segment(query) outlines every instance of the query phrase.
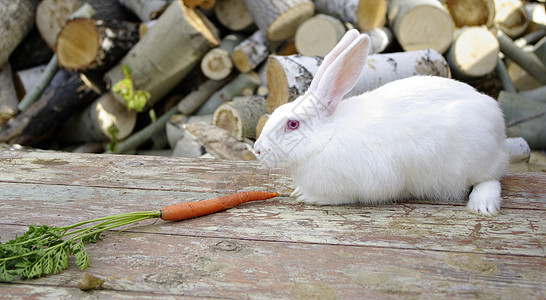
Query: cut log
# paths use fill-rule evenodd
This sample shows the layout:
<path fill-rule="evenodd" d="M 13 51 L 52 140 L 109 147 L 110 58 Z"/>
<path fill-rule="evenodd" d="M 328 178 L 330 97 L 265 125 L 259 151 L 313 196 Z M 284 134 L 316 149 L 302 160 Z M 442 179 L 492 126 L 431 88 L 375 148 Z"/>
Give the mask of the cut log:
<path fill-rule="evenodd" d="M 232 100 L 234 97 L 243 95 L 243 91 L 247 88 L 251 88 L 253 90 L 260 85 L 260 79 L 258 74 L 254 72 L 250 72 L 248 73 L 240 73 L 238 76 L 212 95 L 195 113 L 197 115 L 204 115 L 213 114 L 214 112 L 221 104 Z"/>
<path fill-rule="evenodd" d="M 231 59 L 231 55 L 235 47 L 244 39 L 244 35 L 240 34 L 229 34 L 223 38 L 219 46 L 207 52 L 201 61 L 201 69 L 204 75 L 213 80 L 218 80 L 226 78 L 231 72 L 233 68 L 233 63 Z"/>
<path fill-rule="evenodd" d="M 70 72 L 60 69 L 52 80 L 50 84 L 38 101 L 34 103 L 27 109 L 8 122 L 6 127 L 0 133 L 0 140 L 6 142 L 15 143 L 32 146 L 36 145 L 52 136 L 55 131 L 61 127 L 66 120 L 81 110 L 99 96 L 100 91 L 81 75 L 77 73 Z"/>
<path fill-rule="evenodd" d="M 516 89 L 507 71 L 506 65 L 505 64 L 503 60 L 499 55 L 496 66 L 495 70 L 498 78 L 500 81 L 504 90 L 508 92 L 515 93 Z"/>
<path fill-rule="evenodd" d="M 267 39 L 262 31 L 257 31 L 249 37 L 244 40 L 233 49 L 231 56 L 233 63 L 237 69 L 241 72 L 246 73 L 251 71 L 262 62 L 266 59 L 269 53 Z"/>
<path fill-rule="evenodd" d="M 139 35 L 140 40 L 157 22 L 157 19 L 155 19 L 150 21 L 140 23 L 139 28 L 138 26 Z"/>
<path fill-rule="evenodd" d="M 510 59 L 506 59 L 506 64 L 507 72 L 516 89 L 522 91 L 539 88 L 542 84 L 516 63 Z"/>
<path fill-rule="evenodd" d="M 514 137 L 510 138 L 506 138 L 505 143 L 506 147 L 509 154 L 510 163 L 517 163 L 525 161 L 529 161 L 531 154 L 531 150 L 529 145 L 524 138 L 520 137 Z"/>
<path fill-rule="evenodd" d="M 483 77 L 491 72 L 495 69 L 497 63 L 499 51 L 499 44 L 497 38 L 485 27 L 467 27 L 456 30 L 454 40 L 446 56 L 448 62 L 449 62 L 452 73 L 455 78 L 463 79 Z"/>
<path fill-rule="evenodd" d="M 248 97 L 236 97 L 231 101 L 225 103 L 219 106 L 214 113 L 213 117 L 212 124 L 228 131 L 236 138 L 241 141 L 244 138 L 256 138 L 256 127 L 260 117 L 266 113 L 266 101 L 264 97 L 260 96 L 250 96 Z"/>
<path fill-rule="evenodd" d="M 140 20 L 144 22 L 152 20 L 158 18 L 169 5 L 173 0 L 149 0 L 145 1 L 137 0 L 119 0 L 120 3 L 135 14 Z"/>
<path fill-rule="evenodd" d="M 387 27 L 380 27 L 364 32 L 369 36 L 371 41 L 371 45 L 370 54 L 376 53 L 381 53 L 386 50 L 390 48 L 394 41 L 394 37 L 392 31 Z"/>
<path fill-rule="evenodd" d="M 244 30 L 250 28 L 254 24 L 254 20 L 248 11 L 246 6 L 242 0 L 218 0 L 214 8 L 215 15 L 220 23 L 229 29 L 233 31 L 239 31 Z"/>
<path fill-rule="evenodd" d="M 317 12 L 327 14 L 335 17 L 344 22 L 348 22 L 358 26 L 360 30 L 365 31 L 371 30 L 378 27 L 384 26 L 386 23 L 387 0 L 352 0 L 346 1 L 318 0 L 314 0 Z"/>
<path fill-rule="evenodd" d="M 525 52 L 524 50 L 515 45 L 513 41 L 500 30 L 497 32 L 497 36 L 499 43 L 500 49 L 505 55 L 516 63 L 542 84 L 546 84 L 546 70 L 540 61 L 534 54 Z"/>
<path fill-rule="evenodd" d="M 264 32 L 268 40 L 273 41 L 282 41 L 293 36 L 298 26 L 303 22 L 314 14 L 314 4 L 309 0 L 243 0 L 250 14 L 253 18 L 260 30 Z"/>
<path fill-rule="evenodd" d="M 136 111 L 129 111 L 116 100 L 114 95 L 107 91 L 84 110 L 68 119 L 57 136 L 62 141 L 71 143 L 92 142 L 90 141 L 104 142 L 113 139 L 108 129 L 114 125 L 119 131 L 116 139 L 121 140 L 130 135 L 136 123 Z"/>
<path fill-rule="evenodd" d="M 507 127 L 506 130 L 508 136 L 513 137 L 523 137 L 528 143 L 531 148 L 536 149 L 546 149 L 546 125 L 546 104 L 527 99 L 521 96 L 503 91 L 499 95 L 499 103 L 504 113 Z"/>
<path fill-rule="evenodd" d="M 217 91 L 223 87 L 227 83 L 228 79 L 223 79 L 221 80 L 209 80 L 199 86 L 198 89 L 192 92 L 185 97 L 179 102 L 177 106 L 178 110 L 181 114 L 187 115 L 191 115 L 198 109 Z"/>
<path fill-rule="evenodd" d="M 518 0 L 494 0 L 495 4 L 495 11 L 496 11 L 494 20 L 495 26 L 499 28 L 511 38 L 515 38 L 519 36 L 524 33 L 527 28 L 529 24 L 529 17 L 526 11 L 522 1 Z"/>
<path fill-rule="evenodd" d="M 441 53 L 445 52 L 452 42 L 454 30 L 454 24 L 450 14 L 440 2 L 436 0 L 391 0 L 389 5 L 388 16 L 389 25 L 402 48 L 407 51 L 425 49 L 431 48 Z"/>
<path fill-rule="evenodd" d="M 114 20 L 97 20 L 80 18 L 67 21 L 64 27 L 61 31 L 58 36 L 55 50 L 57 55 L 59 66 L 63 67 L 68 70 L 104 70 L 113 67 L 136 43 L 139 39 L 137 24 L 130 22 Z"/>
<path fill-rule="evenodd" d="M 143 90 L 152 94 L 147 104 L 151 106 L 159 100 L 186 76 L 211 46 L 218 46 L 218 40 L 215 33 L 216 29 L 209 27 L 209 21 L 195 10 L 185 7 L 181 0 L 175 0 L 163 13 L 156 24 L 129 52 L 118 65 L 105 74 L 105 78 L 110 88 L 121 79 L 125 78 L 121 66 L 126 65 L 130 67 L 132 71 L 131 75 L 135 90 Z M 125 105 L 125 100 L 119 97 L 119 102 Z"/>
<path fill-rule="evenodd" d="M 299 54 L 307 56 L 324 56 L 329 53 L 343 36 L 346 31 L 345 27 L 341 21 L 328 15 L 322 14 L 318 14 L 302 23 L 298 28 L 295 35 L 295 46 Z"/>
<path fill-rule="evenodd" d="M 11 66 L 8 62 L 4 67 L 0 69 L 0 128 L 4 124 L 18 112 L 18 98 L 16 93 L 12 74 Z"/>
<path fill-rule="evenodd" d="M 525 9 L 529 17 L 530 22 L 527 30 L 531 32 L 546 28 L 546 11 L 544 3 L 525 3 Z"/>
<path fill-rule="evenodd" d="M 193 8 L 198 6 L 202 4 L 205 1 L 203 0 L 184 0 L 184 4 L 189 7 Z"/>
<path fill-rule="evenodd" d="M 239 141 L 226 130 L 203 122 L 193 122 L 185 125 L 185 128 L 188 134 L 193 136 L 196 140 L 204 146 L 207 152 L 220 159 L 243 160 L 243 156 L 246 151 L 251 151 L 252 149 L 249 144 Z"/>
<path fill-rule="evenodd" d="M 16 0 L 14 1 L 1 1 L 0 4 L 0 28 L 0 69 L 7 62 L 10 55 L 30 31 L 34 24 L 35 13 L 38 0 Z"/>
<path fill-rule="evenodd" d="M 19 100 L 23 98 L 27 92 L 29 92 L 36 84 L 39 80 L 47 65 L 40 65 L 42 66 L 37 66 L 29 69 L 17 71 L 14 77 L 14 84 L 16 93 Z"/>
<path fill-rule="evenodd" d="M 188 123 L 195 122 L 204 122 L 211 125 L 213 116 L 211 115 L 187 116 L 183 114 L 176 114 L 171 116 L 165 126 L 166 133 L 168 142 L 170 147 L 174 149 L 177 145 L 178 141 L 184 137 L 185 130 L 183 125 Z"/>
<path fill-rule="evenodd" d="M 546 104 L 546 85 L 538 88 L 519 92 L 520 95 L 528 99 L 532 100 Z"/>
<path fill-rule="evenodd" d="M 430 75 L 446 77 L 450 77 L 448 64 L 442 55 L 432 49 L 396 53 L 370 55 L 356 85 L 345 97 L 357 95 L 376 88 L 386 83 L 399 79 L 416 75 Z M 289 56 L 279 56 L 271 55 L 268 60 L 267 76 L 269 92 L 267 100 L 267 112 L 271 113 L 274 109 L 283 104 L 292 101 L 307 90 L 318 67 L 323 60 L 318 57 L 310 57 L 297 55 Z"/>
<path fill-rule="evenodd" d="M 444 4 L 452 17 L 456 27 L 461 28 L 467 26 L 482 26 L 490 27 L 493 25 L 495 16 L 495 4 L 494 0 L 445 0 Z"/>
<path fill-rule="evenodd" d="M 270 114 L 264 114 L 264 115 L 260 117 L 256 126 L 256 140 L 260 136 L 264 127 L 270 116 Z"/>

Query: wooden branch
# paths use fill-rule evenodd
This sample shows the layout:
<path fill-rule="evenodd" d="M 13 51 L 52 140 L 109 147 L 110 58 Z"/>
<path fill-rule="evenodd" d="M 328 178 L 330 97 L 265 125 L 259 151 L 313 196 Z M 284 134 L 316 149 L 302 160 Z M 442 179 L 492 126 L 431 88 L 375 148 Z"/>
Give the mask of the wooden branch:
<path fill-rule="evenodd" d="M 295 35 L 295 46 L 299 54 L 310 56 L 324 56 L 329 53 L 343 36 L 346 31 L 344 24 L 336 18 L 323 14 L 318 14 L 304 21 L 298 28 Z"/>
<path fill-rule="evenodd" d="M 532 76 L 542 84 L 546 84 L 546 72 L 545 68 L 537 57 L 524 51 L 524 50 L 516 46 L 512 40 L 501 31 L 500 30 L 497 32 L 497 36 L 501 50 L 505 55 L 516 63 L 528 72 Z"/>
<path fill-rule="evenodd" d="M 264 97 L 260 96 L 250 96 L 248 97 L 236 97 L 231 101 L 225 103 L 219 106 L 214 113 L 212 123 L 214 125 L 227 130 L 236 138 L 240 140 L 244 138 L 256 138 L 256 127 L 260 117 L 266 113 L 266 101 Z"/>
<path fill-rule="evenodd" d="M 522 91 L 518 94 L 528 99 L 546 104 L 546 85 L 545 85 L 538 88 Z"/>
<path fill-rule="evenodd" d="M 518 95 L 503 91 L 499 95 L 499 103 L 504 113 L 507 125 L 507 135 L 511 137 L 523 137 L 528 143 L 531 148 L 536 149 L 542 149 L 546 148 L 546 124 L 546 104 L 527 99 Z"/>
<path fill-rule="evenodd" d="M 233 63 L 237 69 L 241 72 L 245 73 L 249 72 L 253 70 L 262 62 L 266 59 L 269 53 L 267 40 L 263 32 L 258 30 L 253 34 L 249 37 L 244 40 L 233 49 L 231 56 Z"/>
<path fill-rule="evenodd" d="M 55 131 L 61 127 L 66 120 L 92 102 L 95 98 L 99 96 L 100 91 L 87 80 L 77 73 L 69 72 L 61 69 L 55 76 L 48 87 L 38 101 L 34 103 L 27 109 L 10 121 L 6 127 L 0 133 L 0 140 L 6 142 L 23 144 L 24 145 L 34 146 L 52 136 Z"/>
<path fill-rule="evenodd" d="M 314 14 L 314 4 L 309 0 L 243 0 L 250 14 L 253 18 L 260 30 L 264 32 L 268 40 L 273 41 L 282 41 L 293 36 L 298 26 L 303 22 Z"/>
<path fill-rule="evenodd" d="M 523 2 L 519 0 L 494 0 L 495 4 L 495 16 L 494 21 L 495 25 L 499 28 L 511 38 L 515 38 L 521 35 L 525 31 L 529 24 L 529 17 L 523 5 Z"/>
<path fill-rule="evenodd" d="M 131 134 L 136 123 L 136 117 L 137 113 L 133 110 L 129 111 L 116 100 L 114 95 L 107 91 L 84 110 L 68 119 L 61 130 L 57 135 L 60 140 L 66 142 L 71 143 L 92 142 L 90 141 L 103 142 L 113 139 L 108 129 L 114 125 L 119 131 L 117 136 L 118 140 L 122 140 Z"/>
<path fill-rule="evenodd" d="M 317 12 L 333 16 L 340 19 L 341 21 L 350 23 L 358 26 L 361 31 L 366 31 L 379 27 L 386 25 L 387 0 L 350 0 L 346 1 L 318 0 L 314 0 Z"/>
<path fill-rule="evenodd" d="M 466 27 L 456 31 L 454 40 L 446 56 L 446 58 L 450 65 L 453 76 L 457 78 L 464 79 L 482 77 L 494 70 L 497 64 L 499 51 L 499 44 L 496 37 L 486 27 Z"/>
<path fill-rule="evenodd" d="M 98 20 L 79 18 L 80 19 L 69 20 L 58 35 L 55 49 L 57 56 L 59 66 L 69 70 L 104 70 L 113 67 L 136 43 L 139 39 L 137 24 L 130 22 L 114 20 Z"/>
<path fill-rule="evenodd" d="M 482 26 L 491 27 L 493 24 L 495 16 L 495 0 L 444 0 L 444 4 L 452 17 L 456 27 L 461 28 L 468 26 Z"/>
<path fill-rule="evenodd" d="M 219 46 L 210 50 L 206 53 L 201 61 L 201 69 L 204 75 L 213 80 L 218 80 L 226 78 L 231 72 L 233 68 L 233 63 L 231 59 L 231 55 L 235 46 L 239 44 L 244 39 L 244 35 L 240 34 L 229 34 L 223 38 Z"/>
<path fill-rule="evenodd" d="M 17 108 L 18 100 L 17 95 L 15 89 L 14 83 L 12 79 L 12 71 L 11 66 L 8 62 L 0 70 L 0 128 L 4 124 L 15 115 L 18 113 L 18 106 Z"/>
<path fill-rule="evenodd" d="M 505 65 L 502 59 L 499 55 L 495 69 L 496 72 L 498 77 L 502 84 L 504 90 L 511 93 L 515 93 L 516 89 L 508 73 Z"/>
<path fill-rule="evenodd" d="M 399 79 L 416 75 L 432 75 L 446 77 L 450 76 L 447 62 L 441 54 L 433 50 L 412 51 L 396 53 L 370 55 L 355 87 L 345 97 L 357 95 L 380 86 L 386 83 Z M 279 56 L 271 55 L 268 60 L 267 78 L 269 93 L 267 100 L 267 112 L 271 113 L 274 109 L 283 104 L 292 101 L 307 90 L 318 67 L 323 60 L 318 57 L 310 57 L 297 55 L 289 56 Z"/>
<path fill-rule="evenodd" d="M 57 56 L 53 55 L 42 75 L 40 79 L 32 89 L 31 91 L 26 94 L 19 104 L 19 109 L 22 111 L 26 109 L 39 98 L 43 91 L 53 77 L 56 72 L 58 68 L 58 63 Z M 79 18 L 77 17 L 90 18 L 95 14 L 95 10 L 90 5 L 86 3 L 68 17 L 73 18 Z"/>
<path fill-rule="evenodd" d="M 209 27 L 209 21 L 203 16 L 193 9 L 185 7 L 181 0 L 177 0 L 172 3 L 159 18 L 157 23 L 127 54 L 118 65 L 106 73 L 104 77 L 110 88 L 121 79 L 125 78 L 121 66 L 126 65 L 132 69 L 131 75 L 135 90 L 144 90 L 152 94 L 147 104 L 151 106 L 159 100 L 186 76 L 211 46 L 216 46 L 218 41 L 215 33 L 217 29 Z M 125 100 L 120 98 L 120 103 L 125 106 Z"/>
<path fill-rule="evenodd" d="M 445 52 L 449 47 L 453 39 L 454 25 L 451 15 L 439 1 L 435 0 L 391 0 L 389 5 L 388 16 L 389 25 L 402 48 L 407 51 L 431 48 L 441 53 Z"/>
<path fill-rule="evenodd" d="M 0 4 L 0 28 L 0 69 L 7 62 L 9 57 L 12 52 L 32 29 L 34 22 L 35 13 L 38 2 L 37 0 L 16 0 L 14 1 L 1 1 Z"/>
<path fill-rule="evenodd" d="M 158 18 L 169 5 L 173 0 L 148 0 L 144 1 L 138 0 L 119 0 L 120 3 L 139 17 L 141 21 L 146 22 Z M 183 5 L 183 3 L 180 4 Z"/>
<path fill-rule="evenodd" d="M 243 95 L 243 91 L 247 88 L 251 88 L 253 90 L 260 85 L 260 79 L 257 73 L 253 72 L 247 73 L 240 73 L 238 76 L 212 95 L 195 113 L 197 115 L 203 115 L 212 114 L 223 102 L 231 101 L 234 97 Z"/>
<path fill-rule="evenodd" d="M 245 152 L 251 150 L 251 145 L 241 142 L 231 135 L 229 131 L 203 122 L 192 122 L 184 125 L 185 128 L 188 134 L 192 135 L 195 139 L 205 147 L 208 153 L 212 154 L 214 157 L 222 159 L 239 160 L 243 160 L 243 156 Z"/>
<path fill-rule="evenodd" d="M 218 0 L 214 8 L 214 11 L 217 18 L 220 23 L 229 29 L 233 31 L 238 31 L 245 30 L 253 26 L 254 20 L 248 11 L 247 7 L 242 0 Z"/>

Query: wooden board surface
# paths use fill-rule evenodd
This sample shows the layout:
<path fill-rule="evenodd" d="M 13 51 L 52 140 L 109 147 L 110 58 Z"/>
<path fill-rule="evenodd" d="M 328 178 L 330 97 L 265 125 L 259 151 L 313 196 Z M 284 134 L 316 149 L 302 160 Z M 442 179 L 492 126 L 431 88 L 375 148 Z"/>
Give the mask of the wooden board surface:
<path fill-rule="evenodd" d="M 378 206 L 316 206 L 304 204 L 287 197 L 294 185 L 291 179 L 276 170 L 266 170 L 255 163 L 158 157 L 72 154 L 49 152 L 16 152 L 0 150 L 0 236 L 4 242 L 25 231 L 27 226 L 33 223 L 61 226 L 96 217 L 125 212 L 157 209 L 172 203 L 210 198 L 222 194 L 255 189 L 281 192 L 283 197 L 261 202 L 248 203 L 220 213 L 180 222 L 146 221 L 141 226 L 106 233 L 98 243 L 86 246 L 92 260 L 88 273 L 107 279 L 102 289 L 82 293 L 76 286 L 83 273 L 74 266 L 58 275 L 12 284 L 0 283 L 1 297 L 44 296 L 55 298 L 87 296 L 91 298 L 153 298 L 179 296 L 225 298 L 393 298 L 471 298 L 540 299 L 545 297 L 546 267 L 546 223 L 544 219 L 546 206 L 546 173 L 510 173 L 503 181 L 503 206 L 501 215 L 491 218 L 471 214 L 464 209 L 465 202 L 437 203 L 421 200 Z"/>

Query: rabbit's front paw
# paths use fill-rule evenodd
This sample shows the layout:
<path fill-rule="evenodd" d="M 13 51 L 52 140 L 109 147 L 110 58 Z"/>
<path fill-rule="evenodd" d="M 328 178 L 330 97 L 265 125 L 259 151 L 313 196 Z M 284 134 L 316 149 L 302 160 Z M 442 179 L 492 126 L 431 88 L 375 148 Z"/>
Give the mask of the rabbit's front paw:
<path fill-rule="evenodd" d="M 470 211 L 487 216 L 494 216 L 498 214 L 500 209 L 501 199 L 501 191 L 500 182 L 495 180 L 483 182 L 474 186 L 469 198 L 468 202 L 467 207 Z"/>

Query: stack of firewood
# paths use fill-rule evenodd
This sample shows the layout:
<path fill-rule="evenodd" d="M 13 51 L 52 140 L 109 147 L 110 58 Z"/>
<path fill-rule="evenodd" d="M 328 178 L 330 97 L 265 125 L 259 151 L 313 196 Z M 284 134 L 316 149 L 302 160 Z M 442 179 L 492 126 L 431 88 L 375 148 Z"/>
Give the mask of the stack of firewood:
<path fill-rule="evenodd" d="M 498 98 L 507 118 L 509 136 L 522 136 L 534 148 L 546 148 L 546 66 L 546 20 L 543 2 L 516 0 L 193 0 L 116 1 L 96 0 L 15 0 L 0 2 L 0 68 L 0 142 L 45 148 L 75 151 L 127 153 L 166 153 L 179 156 L 198 157 L 205 154 L 228 159 L 254 159 L 251 148 L 271 112 L 305 92 L 324 56 L 332 49 L 348 29 L 356 28 L 372 37 L 372 52 L 356 86 L 348 96 L 365 92 L 393 80 L 416 75 L 430 75 L 450 77 L 465 81 Z"/>

